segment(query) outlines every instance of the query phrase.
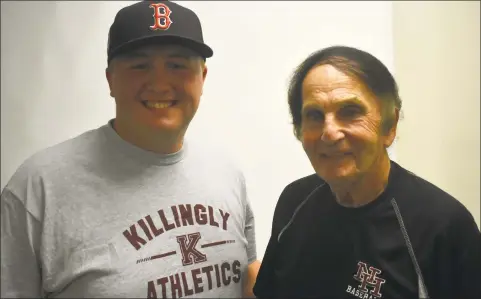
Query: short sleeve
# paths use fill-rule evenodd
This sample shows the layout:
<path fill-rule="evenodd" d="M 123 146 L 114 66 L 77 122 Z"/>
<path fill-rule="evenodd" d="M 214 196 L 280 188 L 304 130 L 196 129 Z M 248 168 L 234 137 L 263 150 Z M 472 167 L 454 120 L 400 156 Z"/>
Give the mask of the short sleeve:
<path fill-rule="evenodd" d="M 480 231 L 473 217 L 464 206 L 456 215 L 451 224 L 449 232 L 452 240 L 450 243 L 452 247 L 454 271 L 452 284 L 461 298 L 481 298 L 481 237 Z"/>
<path fill-rule="evenodd" d="M 42 297 L 41 276 L 41 272 L 38 260 L 41 226 L 39 221 L 26 209 L 21 200 L 8 190 L 4 189 L 1 195 L 1 298 L 19 297 L 38 298 Z"/>
<path fill-rule="evenodd" d="M 245 229 L 245 234 L 247 241 L 247 250 L 248 262 L 249 264 L 257 260 L 256 242 L 255 233 L 255 218 L 249 202 L 247 198 L 246 199 L 246 213 L 245 220 L 246 218 Z"/>

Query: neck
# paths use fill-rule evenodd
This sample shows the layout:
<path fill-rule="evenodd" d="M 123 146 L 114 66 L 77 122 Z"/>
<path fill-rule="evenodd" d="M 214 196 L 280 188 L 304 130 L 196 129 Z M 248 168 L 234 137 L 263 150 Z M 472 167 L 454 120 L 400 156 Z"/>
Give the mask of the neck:
<path fill-rule="evenodd" d="M 336 198 L 336 201 L 341 205 L 348 207 L 358 207 L 366 204 L 376 199 L 385 189 L 387 185 L 391 166 L 388 154 L 386 152 L 378 158 L 373 164 L 368 172 L 360 177 L 348 182 L 344 182 L 332 184 L 329 184 Z"/>
<path fill-rule="evenodd" d="M 147 129 L 133 126 L 125 123 L 118 119 L 115 119 L 113 123 L 113 128 L 121 138 L 134 145 L 145 150 L 161 154 L 169 154 L 177 152 L 182 148 L 183 142 L 183 134 L 161 133 L 157 130 Z"/>

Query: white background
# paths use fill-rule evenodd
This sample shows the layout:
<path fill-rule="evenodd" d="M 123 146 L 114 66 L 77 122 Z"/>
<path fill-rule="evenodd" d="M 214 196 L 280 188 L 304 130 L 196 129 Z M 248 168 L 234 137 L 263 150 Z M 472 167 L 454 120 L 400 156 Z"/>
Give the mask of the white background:
<path fill-rule="evenodd" d="M 394 73 L 392 14 L 392 3 L 387 1 L 365 2 L 329 1 L 288 2 L 180 1 L 199 15 L 203 26 L 205 41 L 214 49 L 214 57 L 207 62 L 209 70 L 200 108 L 188 132 L 188 137 L 219 145 L 231 153 L 244 170 L 248 186 L 248 191 L 256 218 L 257 247 L 259 258 L 262 258 L 269 237 L 273 212 L 280 192 L 290 182 L 313 172 L 300 144 L 294 137 L 288 111 L 286 95 L 288 78 L 293 69 L 310 53 L 324 47 L 339 44 L 358 47 L 375 55 Z M 107 34 L 117 10 L 133 2 L 124 1 L 70 2 L 50 2 L 2 2 L 1 99 L 1 188 L 5 185 L 18 166 L 34 152 L 103 125 L 114 116 L 114 100 L 110 98 L 105 77 Z"/>

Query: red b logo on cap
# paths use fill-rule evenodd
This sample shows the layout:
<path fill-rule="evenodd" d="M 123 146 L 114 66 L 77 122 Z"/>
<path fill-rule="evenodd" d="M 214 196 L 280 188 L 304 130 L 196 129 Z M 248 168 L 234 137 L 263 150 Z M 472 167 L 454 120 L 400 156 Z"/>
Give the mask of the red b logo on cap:
<path fill-rule="evenodd" d="M 155 4 L 151 4 L 150 7 L 154 9 L 154 15 L 153 13 L 154 21 L 154 25 L 153 25 L 149 27 L 153 30 L 167 30 L 173 22 L 170 18 L 171 11 L 168 6 L 162 3 L 159 3 Z M 161 9 L 163 9 L 163 13 L 162 14 Z"/>

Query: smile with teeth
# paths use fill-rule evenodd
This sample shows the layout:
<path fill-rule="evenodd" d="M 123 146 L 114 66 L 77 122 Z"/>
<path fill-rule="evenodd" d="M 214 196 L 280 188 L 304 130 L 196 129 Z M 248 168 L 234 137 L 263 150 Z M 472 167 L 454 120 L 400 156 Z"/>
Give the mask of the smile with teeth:
<path fill-rule="evenodd" d="M 170 107 L 174 105 L 175 101 L 171 101 L 167 102 L 163 101 L 164 102 L 149 101 L 145 101 L 144 104 L 147 108 L 150 108 L 161 109 Z"/>

